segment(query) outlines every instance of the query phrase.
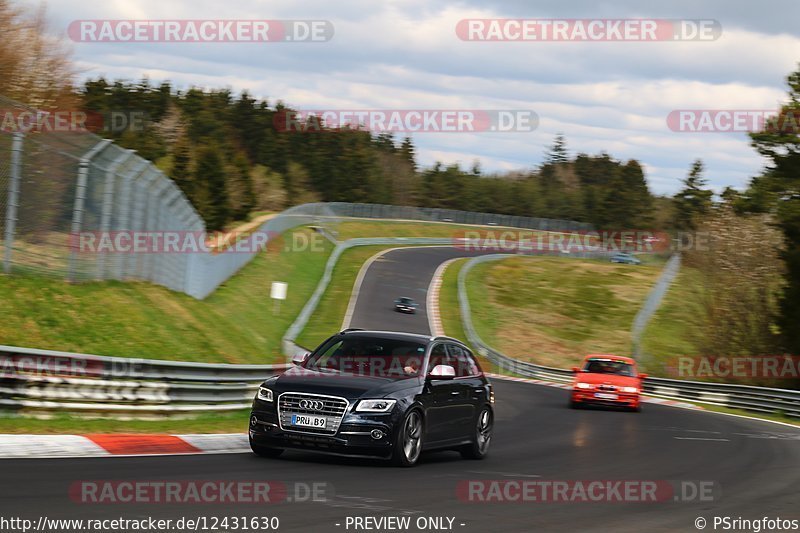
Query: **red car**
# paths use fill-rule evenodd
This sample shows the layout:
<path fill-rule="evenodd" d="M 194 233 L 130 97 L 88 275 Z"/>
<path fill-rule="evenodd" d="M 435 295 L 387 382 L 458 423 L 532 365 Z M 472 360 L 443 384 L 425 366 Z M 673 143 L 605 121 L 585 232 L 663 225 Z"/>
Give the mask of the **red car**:
<path fill-rule="evenodd" d="M 625 407 L 634 411 L 640 411 L 640 394 L 642 386 L 642 380 L 648 376 L 638 372 L 635 360 L 627 357 L 608 355 L 588 355 L 584 360 L 582 367 L 572 368 L 575 374 L 570 401 L 570 407 L 577 408 L 587 404 L 607 405 Z"/>

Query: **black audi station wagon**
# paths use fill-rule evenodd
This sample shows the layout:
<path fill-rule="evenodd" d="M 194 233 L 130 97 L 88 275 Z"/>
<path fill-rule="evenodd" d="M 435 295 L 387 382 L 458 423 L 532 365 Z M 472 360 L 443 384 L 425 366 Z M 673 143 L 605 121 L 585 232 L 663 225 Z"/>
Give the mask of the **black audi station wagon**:
<path fill-rule="evenodd" d="M 278 457 L 286 448 L 355 456 L 391 459 L 397 465 L 414 466 L 423 450 L 446 449 L 458 450 L 465 458 L 482 459 L 487 453 L 492 438 L 494 397 L 492 387 L 470 350 L 462 343 L 452 338 L 379 331 L 345 330 L 327 339 L 313 352 L 295 358 L 293 368 L 278 376 L 270 377 L 260 386 L 253 403 L 249 431 L 249 440 L 253 452 L 261 456 Z"/>

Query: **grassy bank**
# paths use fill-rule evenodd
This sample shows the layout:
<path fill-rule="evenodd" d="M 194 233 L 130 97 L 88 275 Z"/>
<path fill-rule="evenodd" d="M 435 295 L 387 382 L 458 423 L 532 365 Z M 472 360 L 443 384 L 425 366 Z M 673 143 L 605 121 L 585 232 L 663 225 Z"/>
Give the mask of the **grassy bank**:
<path fill-rule="evenodd" d="M 700 354 L 695 342 L 703 332 L 698 330 L 698 317 L 702 316 L 696 292 L 701 282 L 697 271 L 683 266 L 676 279 L 667 292 L 661 305 L 649 322 L 645 330 L 641 347 L 644 362 L 653 373 L 665 374 L 665 366 L 670 364 L 679 356 Z"/>
<path fill-rule="evenodd" d="M 63 434 L 114 433 L 157 433 L 180 434 L 205 433 L 243 433 L 247 431 L 249 410 L 238 410 L 222 413 L 205 413 L 179 418 L 167 418 L 151 420 L 131 420 L 104 418 L 94 418 L 83 415 L 76 415 L 57 413 L 45 418 L 35 418 L 26 416 L 0 415 L 0 434 Z"/>
<path fill-rule="evenodd" d="M 271 250 L 259 255 L 205 300 L 199 301 L 186 295 L 144 282 L 99 282 L 70 284 L 58 279 L 17 275 L 0 277 L 0 344 L 117 356 L 232 363 L 267 363 L 280 358 L 280 339 L 316 286 L 333 245 L 323 240 L 317 249 L 291 252 Z M 283 281 L 289 283 L 288 296 L 277 315 L 269 297 L 271 281 Z M 311 235 L 310 230 L 300 229 L 297 234 Z"/>
<path fill-rule="evenodd" d="M 552 366 L 569 367 L 588 353 L 630 354 L 631 346 L 630 328 L 635 315 L 661 272 L 661 262 L 637 266 L 621 265 L 599 260 L 586 260 L 551 257 L 520 257 L 477 265 L 468 276 L 467 288 L 476 329 L 484 341 L 510 356 Z"/>

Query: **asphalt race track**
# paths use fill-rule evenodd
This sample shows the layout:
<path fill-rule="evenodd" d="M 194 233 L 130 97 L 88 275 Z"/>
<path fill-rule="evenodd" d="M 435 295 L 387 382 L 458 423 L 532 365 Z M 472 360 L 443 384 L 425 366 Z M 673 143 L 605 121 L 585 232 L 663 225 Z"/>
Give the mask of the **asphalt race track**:
<path fill-rule="evenodd" d="M 380 462 L 287 452 L 279 459 L 264 459 L 248 454 L 123 458 L 0 460 L 0 516 L 66 518 L 278 516 L 281 531 L 369 531 L 346 526 L 347 517 L 411 516 L 411 531 L 418 531 L 414 521 L 423 517 L 454 517 L 452 530 L 467 532 L 516 532 L 541 530 L 634 531 L 696 531 L 695 518 L 704 517 L 711 532 L 713 516 L 797 519 L 800 496 L 800 429 L 698 411 L 646 404 L 640 414 L 601 409 L 569 410 L 565 390 L 495 379 L 497 401 L 495 432 L 490 455 L 484 461 L 465 461 L 455 452 L 426 453 L 414 469 L 399 469 Z M 139 504 L 79 504 L 69 498 L 69 486 L 81 480 L 151 481 L 268 480 L 285 483 L 291 496 L 297 483 L 325 483 L 325 501 L 251 505 Z M 557 480 L 641 480 L 713 483 L 713 501 L 626 503 L 573 502 L 569 503 L 467 503 L 458 497 L 457 488 L 466 480 L 538 481 Z M 460 252 L 455 249 L 391 251 L 386 260 L 374 263 L 364 280 L 352 326 L 427 332 L 426 313 L 405 316 L 391 311 L 392 300 L 401 295 L 411 296 L 424 306 L 423 292 L 436 265 Z"/>
<path fill-rule="evenodd" d="M 392 250 L 380 256 L 370 265 L 363 278 L 357 302 L 350 323 L 350 327 L 367 329 L 400 331 L 424 334 L 430 334 L 426 301 L 427 291 L 434 273 L 440 264 L 450 259 L 462 257 L 474 257 L 483 253 L 447 247 L 429 247 L 425 248 L 409 248 Z M 394 309 L 394 300 L 399 297 L 411 297 L 420 305 L 415 314 L 398 313 Z"/>

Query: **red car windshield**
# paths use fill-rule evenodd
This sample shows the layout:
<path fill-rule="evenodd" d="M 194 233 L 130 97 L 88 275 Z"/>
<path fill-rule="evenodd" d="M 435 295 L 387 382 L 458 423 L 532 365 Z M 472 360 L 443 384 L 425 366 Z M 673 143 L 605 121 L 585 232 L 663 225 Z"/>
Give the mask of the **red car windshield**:
<path fill-rule="evenodd" d="M 589 359 L 584 367 L 584 371 L 591 373 L 610 374 L 635 377 L 636 373 L 632 365 L 623 361 L 604 359 Z"/>

